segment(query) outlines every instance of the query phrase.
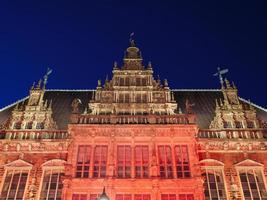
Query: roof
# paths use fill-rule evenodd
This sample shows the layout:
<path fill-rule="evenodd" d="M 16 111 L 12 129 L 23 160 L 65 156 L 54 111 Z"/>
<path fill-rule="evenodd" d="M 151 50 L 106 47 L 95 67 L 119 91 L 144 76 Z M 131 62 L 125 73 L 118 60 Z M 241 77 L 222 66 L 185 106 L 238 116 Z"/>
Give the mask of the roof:
<path fill-rule="evenodd" d="M 173 90 L 175 99 L 183 113 L 185 110 L 185 102 L 187 98 L 190 103 L 194 103 L 193 111 L 197 116 L 197 123 L 199 127 L 203 129 L 208 128 L 210 123 L 214 117 L 215 103 L 215 99 L 223 98 L 222 90 L 211 89 L 207 90 L 203 89 L 192 90 L 188 89 L 181 89 L 177 90 Z M 52 100 L 53 104 L 52 103 L 53 117 L 57 124 L 59 129 L 67 129 L 68 122 L 71 112 L 71 104 L 74 99 L 77 98 L 81 100 L 83 108 L 81 109 L 85 109 L 85 105 L 90 101 L 93 90 L 47 90 L 44 95 L 44 99 Z M 27 101 L 28 97 L 24 98 L 10 105 L 0 109 L 0 124 L 3 124 L 9 117 L 14 107 L 19 103 L 25 100 Z M 245 104 L 251 104 L 256 109 L 257 115 L 260 119 L 267 122 L 267 110 L 257 105 L 240 98 L 241 102 Z"/>

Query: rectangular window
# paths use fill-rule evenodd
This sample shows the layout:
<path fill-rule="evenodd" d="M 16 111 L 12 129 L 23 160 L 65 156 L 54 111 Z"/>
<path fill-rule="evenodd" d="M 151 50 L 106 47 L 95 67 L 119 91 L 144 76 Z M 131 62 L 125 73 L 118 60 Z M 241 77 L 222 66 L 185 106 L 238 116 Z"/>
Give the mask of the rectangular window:
<path fill-rule="evenodd" d="M 50 169 L 52 170 L 45 170 L 44 173 L 42 185 L 40 200 L 60 200 L 61 198 L 62 191 L 63 185 L 61 177 L 63 176 L 63 173 L 59 170 L 54 170 Z"/>
<path fill-rule="evenodd" d="M 73 200 L 87 200 L 87 194 L 73 194 L 72 199 Z"/>
<path fill-rule="evenodd" d="M 98 200 L 98 199 L 100 196 L 100 194 L 90 194 L 90 200 Z"/>
<path fill-rule="evenodd" d="M 176 145 L 175 148 L 175 159 L 177 178 L 187 178 L 191 176 L 190 171 L 189 160 L 188 149 L 187 145 Z"/>
<path fill-rule="evenodd" d="M 143 145 L 141 146 L 136 146 L 135 149 L 135 177 L 138 178 L 148 178 L 149 174 L 148 169 L 149 171 L 149 150 L 148 146 Z"/>
<path fill-rule="evenodd" d="M 162 194 L 161 196 L 161 200 L 176 200 L 176 195 L 174 194 Z"/>
<path fill-rule="evenodd" d="M 158 146 L 159 165 L 160 169 L 160 177 L 163 178 L 173 178 L 173 174 L 172 159 L 171 147 L 167 145 Z"/>
<path fill-rule="evenodd" d="M 117 194 L 116 196 L 116 200 L 131 200 L 132 198 L 131 199 L 131 194 Z"/>
<path fill-rule="evenodd" d="M 227 121 L 225 121 L 223 122 L 224 128 L 232 128 L 232 126 L 231 122 Z"/>
<path fill-rule="evenodd" d="M 194 200 L 194 195 L 192 194 L 180 194 L 179 196 L 179 200 Z M 214 198 L 214 200 L 215 200 L 215 199 Z"/>
<path fill-rule="evenodd" d="M 252 121 L 248 121 L 247 124 L 247 128 L 254 128 L 254 122 Z"/>
<path fill-rule="evenodd" d="M 94 178 L 98 178 L 105 177 L 106 176 L 107 158 L 107 149 L 108 149 L 106 145 L 97 145 L 95 148 L 94 157 L 94 161 L 93 176 Z"/>
<path fill-rule="evenodd" d="M 221 169 L 205 169 L 205 172 L 203 173 L 204 181 L 204 187 L 205 199 L 208 200 L 218 199 L 219 200 L 225 200 L 227 199 L 226 194 L 224 183 L 224 181 L 223 174 Z"/>
<path fill-rule="evenodd" d="M 265 195 L 266 194 L 266 190 L 261 170 L 249 169 L 239 170 L 239 175 L 242 187 L 243 193 L 244 196 L 246 200 L 265 200 L 267 199 Z"/>
<path fill-rule="evenodd" d="M 135 194 L 134 196 L 134 200 L 150 200 L 150 195 L 148 194 Z"/>
<path fill-rule="evenodd" d="M 5 180 L 4 183 L 0 197 L 0 199 L 15 200 L 22 200 L 24 195 L 25 189 L 26 184 L 28 176 L 28 171 L 16 170 L 8 170 L 6 174 Z"/>
<path fill-rule="evenodd" d="M 136 86 L 141 86 L 141 78 L 136 78 Z"/>
<path fill-rule="evenodd" d="M 79 178 L 88 178 L 89 176 L 90 161 L 91 155 L 91 146 L 87 145 L 80 145 L 78 148 L 78 152 L 76 168 L 76 177 Z"/>
<path fill-rule="evenodd" d="M 121 145 L 117 147 L 117 176 L 120 178 L 130 178 L 131 176 L 131 147 L 128 145 Z"/>
<path fill-rule="evenodd" d="M 127 103 L 130 103 L 130 95 L 131 94 L 127 93 L 125 95 L 125 101 L 123 102 Z"/>
<path fill-rule="evenodd" d="M 141 103 L 142 99 L 141 94 L 136 94 L 136 103 Z"/>
<path fill-rule="evenodd" d="M 242 122 L 238 121 L 235 122 L 236 128 L 243 128 L 243 126 Z"/>

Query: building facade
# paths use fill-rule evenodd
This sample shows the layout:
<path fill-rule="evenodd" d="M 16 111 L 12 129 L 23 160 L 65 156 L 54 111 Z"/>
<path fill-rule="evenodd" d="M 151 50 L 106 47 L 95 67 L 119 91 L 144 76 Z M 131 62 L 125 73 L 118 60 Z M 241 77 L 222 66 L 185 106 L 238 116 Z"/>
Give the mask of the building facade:
<path fill-rule="evenodd" d="M 29 96 L 0 110 L 0 199 L 60 200 L 97 200 L 104 189 L 111 200 L 215 200 L 246 199 L 263 200 L 267 199 L 266 185 L 267 167 L 267 110 L 239 97 L 237 87 L 225 79 L 219 90 L 171 90 L 168 85 L 168 80 L 154 79 L 152 64 L 144 65 L 139 48 L 131 40 L 131 45 L 126 50 L 122 66 L 114 63 L 111 80 L 106 79 L 103 85 L 99 79 L 96 90 L 47 90 L 45 81 L 32 86 Z"/>

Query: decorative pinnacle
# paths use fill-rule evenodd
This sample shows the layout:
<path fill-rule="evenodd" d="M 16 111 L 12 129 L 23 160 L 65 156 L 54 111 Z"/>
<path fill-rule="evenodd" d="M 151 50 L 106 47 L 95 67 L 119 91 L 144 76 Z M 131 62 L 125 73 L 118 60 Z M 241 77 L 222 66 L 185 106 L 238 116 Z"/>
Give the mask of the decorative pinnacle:
<path fill-rule="evenodd" d="M 218 76 L 222 87 L 223 88 L 224 81 L 223 80 L 223 76 L 222 75 L 227 73 L 227 72 L 230 70 L 226 69 L 221 70 L 219 66 L 217 69 L 217 73 L 213 74 L 213 76 Z"/>
<path fill-rule="evenodd" d="M 135 47 L 135 43 L 133 38 L 134 34 L 134 32 L 133 32 L 130 34 L 130 38 L 129 39 L 131 47 Z"/>
<path fill-rule="evenodd" d="M 45 90 L 46 83 L 47 85 L 49 75 L 52 73 L 52 69 L 48 68 L 46 73 L 43 78 L 44 82 L 43 83 L 43 87 Z"/>

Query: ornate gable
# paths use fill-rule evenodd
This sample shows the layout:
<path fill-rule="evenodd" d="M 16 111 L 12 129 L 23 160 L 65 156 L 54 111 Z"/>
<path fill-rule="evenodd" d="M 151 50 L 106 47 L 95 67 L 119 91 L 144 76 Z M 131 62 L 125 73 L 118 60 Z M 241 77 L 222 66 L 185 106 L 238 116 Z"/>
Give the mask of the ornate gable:
<path fill-rule="evenodd" d="M 246 159 L 246 160 L 240 162 L 235 165 L 235 167 L 264 167 L 264 165 L 255 161 L 250 159 Z"/>
<path fill-rule="evenodd" d="M 20 159 L 13 161 L 5 165 L 5 168 L 27 168 L 31 169 L 33 165 L 21 159 Z"/>

